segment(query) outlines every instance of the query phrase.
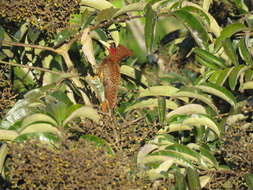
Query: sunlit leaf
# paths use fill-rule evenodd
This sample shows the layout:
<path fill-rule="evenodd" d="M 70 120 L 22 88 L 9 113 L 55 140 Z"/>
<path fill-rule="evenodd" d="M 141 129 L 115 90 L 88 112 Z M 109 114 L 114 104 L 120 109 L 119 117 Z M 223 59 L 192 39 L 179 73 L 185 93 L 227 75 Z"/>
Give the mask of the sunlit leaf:
<path fill-rule="evenodd" d="M 201 57 L 197 55 L 196 54 L 195 58 L 197 62 L 206 67 L 214 70 L 218 70 L 220 68 L 215 64 L 213 63 L 208 61 Z"/>
<path fill-rule="evenodd" d="M 218 113 L 218 110 L 214 104 L 211 98 L 209 97 L 205 94 L 198 91 L 194 91 L 193 89 L 183 89 L 185 90 L 181 90 L 176 93 L 173 94 L 173 97 L 184 97 L 195 98 L 200 100 L 208 105 L 217 113 Z"/>
<path fill-rule="evenodd" d="M 215 84 L 210 83 L 206 83 L 204 84 L 195 86 L 195 87 L 200 89 L 203 90 L 203 91 L 219 97 L 228 102 L 231 106 L 235 106 L 236 104 L 236 100 L 232 93 L 230 91 L 223 87 L 219 86 Z"/>
<path fill-rule="evenodd" d="M 55 127 L 50 124 L 41 122 L 37 123 L 34 123 L 25 127 L 20 133 L 22 136 L 22 134 L 35 133 L 52 133 L 60 136 L 61 134 L 61 132 Z"/>
<path fill-rule="evenodd" d="M 120 15 L 124 14 L 128 12 L 139 11 L 143 10 L 143 6 L 144 8 L 146 3 L 147 2 L 142 1 L 135 3 L 133 3 L 129 4 L 120 8 L 113 16 L 114 17 L 116 17 Z"/>
<path fill-rule="evenodd" d="M 243 83 L 240 90 L 253 89 L 253 81 L 249 81 L 244 83 Z"/>
<path fill-rule="evenodd" d="M 97 123 L 99 122 L 100 117 L 96 110 L 91 107 L 87 106 L 82 106 L 84 107 L 81 107 L 72 112 L 68 117 L 64 120 L 63 125 L 64 126 L 70 121 L 76 118 L 87 118 L 92 120 Z"/>
<path fill-rule="evenodd" d="M 143 89 L 141 89 L 140 92 L 139 99 L 140 97 L 151 96 L 170 96 L 175 95 L 176 92 L 178 92 L 178 89 L 172 86 L 154 86 L 149 88 Z"/>
<path fill-rule="evenodd" d="M 200 181 L 201 188 L 204 188 L 211 180 L 212 179 L 210 175 L 204 175 L 206 176 L 201 176 L 199 177 Z"/>
<path fill-rule="evenodd" d="M 108 8 L 113 7 L 113 3 L 112 5 L 109 1 L 103 0 L 95 0 L 97 1 L 91 0 L 81 0 L 80 5 L 81 5 L 94 8 L 100 10 Z"/>
<path fill-rule="evenodd" d="M 46 122 L 53 125 L 53 126 L 57 126 L 57 122 L 51 117 L 48 115 L 41 113 L 35 113 L 31 115 L 30 115 L 25 118 L 24 119 L 22 122 L 22 126 L 24 127 L 36 122 L 40 122 L 39 121 L 43 122 L 47 123 Z"/>
<path fill-rule="evenodd" d="M 97 66 L 96 61 L 94 55 L 93 47 L 92 42 L 92 40 L 90 36 L 90 28 L 86 27 L 88 28 L 84 29 L 81 39 L 82 49 L 83 52 L 86 57 L 91 65 L 95 68 L 96 64 Z"/>
<path fill-rule="evenodd" d="M 11 141 L 15 139 L 18 135 L 19 134 L 15 131 L 14 130 L 0 129 L 0 141 Z"/>
<path fill-rule="evenodd" d="M 212 118 L 207 115 L 201 114 L 194 114 L 184 120 L 182 124 L 186 125 L 190 125 L 198 127 L 205 126 L 209 128 L 215 132 L 217 136 L 220 136 L 221 132 L 221 128 L 220 127 Z"/>
<path fill-rule="evenodd" d="M 125 75 L 129 77 L 135 81 L 136 81 L 137 85 L 138 84 L 140 83 L 146 85 L 144 86 L 148 86 L 148 81 L 145 76 L 141 73 L 141 71 L 130 66 L 126 65 L 122 65 L 120 68 L 120 70 L 121 74 Z"/>
<path fill-rule="evenodd" d="M 5 162 L 6 157 L 8 153 L 8 148 L 6 143 L 5 143 L 1 145 L 0 150 L 0 174 L 3 174 L 2 171 L 3 171 L 3 167 Z M 3 175 L 2 177 L 4 177 Z"/>
<path fill-rule="evenodd" d="M 175 115 L 186 114 L 193 114 L 197 113 L 206 114 L 206 111 L 204 107 L 199 104 L 186 104 L 188 105 L 181 106 L 167 114 L 166 117 L 166 119 L 169 119 Z"/>
<path fill-rule="evenodd" d="M 172 158 L 168 158 L 167 160 L 160 164 L 158 168 L 152 169 L 148 171 L 148 175 L 150 180 L 154 180 L 162 177 L 163 176 L 162 174 L 163 172 L 167 172 L 171 167 L 174 163 L 174 159 Z"/>
<path fill-rule="evenodd" d="M 158 103 L 157 99 L 153 98 L 149 98 L 148 100 L 141 100 L 141 101 L 136 103 L 132 105 L 127 107 L 126 110 L 126 111 L 130 111 L 131 110 L 136 109 L 151 108 L 158 107 Z M 166 100 L 166 108 L 174 110 L 175 109 L 179 106 L 178 105 L 175 101 L 170 100 Z"/>

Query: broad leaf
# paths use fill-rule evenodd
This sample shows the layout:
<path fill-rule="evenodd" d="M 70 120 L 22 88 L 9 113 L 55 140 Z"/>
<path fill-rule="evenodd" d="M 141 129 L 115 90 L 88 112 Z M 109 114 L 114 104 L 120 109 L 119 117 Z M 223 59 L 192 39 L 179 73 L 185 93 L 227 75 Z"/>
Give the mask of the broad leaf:
<path fill-rule="evenodd" d="M 233 65 L 237 65 L 239 64 L 238 61 L 238 54 L 237 56 L 236 51 L 230 38 L 226 38 L 225 40 L 224 38 L 223 44 L 223 48 L 229 59 L 232 61 Z"/>
<path fill-rule="evenodd" d="M 28 133 L 20 135 L 15 139 L 15 142 L 22 142 L 27 140 L 31 138 L 35 138 L 39 140 L 41 142 L 49 144 L 55 145 L 60 142 L 60 138 L 56 135 L 52 133 L 48 132 L 36 132 L 32 133 Z"/>
<path fill-rule="evenodd" d="M 198 171 L 197 173 L 196 169 L 188 168 L 186 168 L 186 175 L 188 180 L 188 184 L 189 190 L 201 190 L 200 180 L 198 175 Z"/>
<path fill-rule="evenodd" d="M 141 89 L 140 92 L 139 98 L 147 96 L 171 96 L 176 94 L 177 91 L 178 93 L 178 89 L 172 86 L 155 86 L 145 89 Z"/>
<path fill-rule="evenodd" d="M 240 65 L 233 67 L 233 71 L 232 69 L 230 76 L 229 77 L 229 85 L 232 90 L 234 90 L 237 84 L 239 76 L 246 70 L 250 68 L 249 67 L 244 65 Z"/>
<path fill-rule="evenodd" d="M 171 118 L 175 115 L 186 114 L 193 114 L 197 113 L 206 114 L 206 111 L 204 107 L 198 104 L 186 104 L 188 105 L 181 106 L 167 114 L 166 117 L 166 119 L 170 119 Z"/>
<path fill-rule="evenodd" d="M 200 47 L 204 49 L 207 49 L 208 45 L 208 42 L 209 38 L 208 34 L 205 28 L 199 21 L 197 18 L 187 11 L 185 10 L 178 10 L 173 12 L 173 15 L 182 21 L 187 27 L 190 31 L 192 36 L 196 42 L 199 46 Z"/>
<path fill-rule="evenodd" d="M 242 57 L 247 65 L 253 65 L 253 62 L 252 57 L 249 51 L 249 50 L 246 45 L 245 40 L 246 40 L 245 38 L 241 38 L 239 42 L 239 47 L 240 53 Z"/>
<path fill-rule="evenodd" d="M 253 89 L 253 81 L 250 81 L 243 83 L 240 89 L 241 90 Z"/>
<path fill-rule="evenodd" d="M 210 83 L 205 83 L 205 84 L 194 86 L 197 88 L 203 90 L 203 91 L 208 93 L 219 97 L 226 101 L 232 106 L 234 107 L 236 104 L 236 100 L 232 93 L 230 91 L 223 87 L 221 87 L 217 85 Z"/>
<path fill-rule="evenodd" d="M 64 120 L 63 125 L 64 126 L 70 121 L 76 118 L 87 118 L 92 120 L 97 123 L 99 123 L 100 116 L 99 115 L 96 110 L 91 107 L 87 106 L 82 106 L 84 107 L 81 107 L 72 112 L 68 117 Z"/>
<path fill-rule="evenodd" d="M 208 63 L 210 64 L 208 65 L 215 65 L 219 67 L 220 68 L 226 68 L 227 66 L 225 62 L 222 58 L 216 56 L 205 50 L 199 48 L 195 48 L 194 51 L 194 52 Z"/>
<path fill-rule="evenodd" d="M 148 51 L 149 54 L 152 53 L 153 46 L 154 42 L 154 38 L 156 26 L 157 18 L 156 12 L 153 10 L 151 5 L 149 4 L 144 8 L 146 9 L 145 24 L 145 29 L 144 27 L 145 35 L 145 39 L 146 47 Z"/>
<path fill-rule="evenodd" d="M 216 39 L 215 44 L 215 51 L 216 53 L 218 49 L 219 50 L 221 46 L 223 41 L 227 38 L 229 38 L 234 34 L 240 31 L 247 29 L 247 28 L 244 24 L 240 23 L 234 23 L 232 24 L 231 24 L 225 27 L 222 31 L 219 37 Z"/>

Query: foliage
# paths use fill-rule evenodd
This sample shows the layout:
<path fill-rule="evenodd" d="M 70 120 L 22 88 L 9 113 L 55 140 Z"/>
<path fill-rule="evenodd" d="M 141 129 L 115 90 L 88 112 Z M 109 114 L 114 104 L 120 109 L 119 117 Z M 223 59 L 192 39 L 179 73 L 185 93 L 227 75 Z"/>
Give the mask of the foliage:
<path fill-rule="evenodd" d="M 122 178 L 115 182 L 115 178 L 119 172 L 116 168 L 105 170 L 102 175 L 104 184 L 96 184 L 90 179 L 92 188 L 99 188 L 110 185 L 111 188 L 139 188 L 154 187 L 161 179 L 167 181 L 172 189 L 197 189 L 228 188 L 224 186 L 218 188 L 213 181 L 221 175 L 227 180 L 226 174 L 234 176 L 228 184 L 236 188 L 247 188 L 244 181 L 250 189 L 253 183 L 251 157 L 247 148 L 241 150 L 240 154 L 245 154 L 244 160 L 237 159 L 235 147 L 251 146 L 248 137 L 252 134 L 250 130 L 240 133 L 233 128 L 238 119 L 236 114 L 242 110 L 245 104 L 252 106 L 250 102 L 253 88 L 252 33 L 252 3 L 248 1 L 212 1 L 208 0 L 196 1 L 179 0 L 161 1 L 110 1 L 102 0 L 92 1 L 88 0 L 72 1 L 63 0 L 53 1 L 34 1 L 24 0 L 18 3 L 10 1 L 1 2 L 0 49 L 0 64 L 10 65 L 9 75 L 4 75 L 12 86 L 6 97 L 14 97 L 9 93 L 16 90 L 20 95 L 15 105 L 0 104 L 6 111 L 0 125 L 0 139 L 2 143 L 0 150 L 0 170 L 4 179 L 10 178 L 12 184 L 20 184 L 19 172 L 27 167 L 26 156 L 31 154 L 31 164 L 48 164 L 59 167 L 61 163 L 51 163 L 50 156 L 61 159 L 65 158 L 65 154 L 60 154 L 59 150 L 67 151 L 64 143 L 78 147 L 78 151 L 72 154 L 80 154 L 82 145 L 96 157 L 102 149 L 108 160 L 113 162 L 118 159 L 119 165 L 126 161 L 130 163 L 135 155 L 137 168 L 131 168 L 136 185 L 127 179 L 127 171 Z M 110 80 L 110 76 L 99 76 L 98 67 L 108 59 L 108 48 L 113 46 L 124 47 L 118 44 L 123 44 L 133 51 L 134 55 L 120 65 L 121 81 L 116 108 L 109 113 L 103 113 L 100 104 L 105 103 L 108 92 L 104 84 Z M 41 149 L 40 143 L 32 145 L 28 142 L 30 137 L 36 137 L 42 142 L 49 143 L 43 149 L 46 159 L 36 163 L 36 153 Z M 5 168 L 8 151 L 7 142 L 16 142 L 12 147 L 13 167 L 8 174 Z M 86 160 L 81 168 L 79 161 L 67 156 L 67 162 L 78 170 L 85 170 Z M 44 186 L 45 182 L 36 183 L 37 176 L 33 176 L 33 180 L 25 182 L 21 188 Z M 100 166 L 91 169 L 82 180 L 87 181 L 86 177 L 100 177 Z M 80 138 L 95 143 L 99 151 L 91 148 L 86 142 L 78 143 Z M 20 162 L 16 158 L 19 154 L 17 147 L 30 147 L 29 151 L 23 150 Z M 51 175 L 62 181 L 67 171 L 63 171 L 59 176 L 56 172 Z M 239 142 L 235 139 L 236 135 L 243 136 L 245 141 Z M 118 88 L 112 88 L 111 94 L 117 94 Z M 76 178 L 66 184 L 72 187 Z M 230 7 L 221 11 L 217 6 Z M 68 168 L 72 172 L 78 175 L 78 171 Z M 110 60 L 117 59 L 109 53 Z M 119 153 L 127 156 L 118 158 Z M 25 174 L 28 180 L 32 177 Z M 238 175 L 233 171 L 241 171 Z M 105 161 L 100 164 L 107 166 Z"/>

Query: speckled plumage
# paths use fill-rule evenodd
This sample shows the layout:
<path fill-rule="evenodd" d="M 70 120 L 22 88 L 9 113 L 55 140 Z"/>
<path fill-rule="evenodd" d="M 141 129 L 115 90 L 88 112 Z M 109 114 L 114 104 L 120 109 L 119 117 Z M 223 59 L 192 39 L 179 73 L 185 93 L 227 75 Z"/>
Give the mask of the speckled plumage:
<path fill-rule="evenodd" d="M 116 105 L 117 101 L 117 96 L 120 83 L 120 68 L 119 63 L 125 58 L 132 55 L 132 52 L 128 49 L 122 45 L 120 45 L 116 48 L 112 47 L 109 50 L 109 54 L 103 61 L 99 67 L 98 72 L 100 79 L 103 83 L 105 91 L 105 97 L 107 101 L 107 105 L 106 107 L 102 107 L 102 109 L 105 113 L 106 109 L 108 109 L 113 110 Z"/>

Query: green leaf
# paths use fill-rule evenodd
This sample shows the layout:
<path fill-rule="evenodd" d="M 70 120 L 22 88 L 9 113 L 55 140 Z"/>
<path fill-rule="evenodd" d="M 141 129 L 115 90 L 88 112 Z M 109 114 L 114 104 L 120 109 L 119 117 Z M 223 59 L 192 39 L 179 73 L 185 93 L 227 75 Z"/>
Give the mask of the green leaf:
<path fill-rule="evenodd" d="M 237 84 L 238 80 L 238 79 L 241 74 L 242 73 L 249 68 L 250 67 L 248 67 L 244 65 L 240 65 L 233 67 L 233 71 L 232 69 L 230 76 L 229 77 L 229 85 L 232 90 L 234 90 Z"/>
<path fill-rule="evenodd" d="M 205 19 L 205 20 L 208 24 L 209 26 L 210 24 L 210 20 L 208 15 L 202 10 L 197 7 L 193 6 L 186 6 L 180 9 L 182 10 L 186 10 L 186 11 L 198 14 L 200 16 Z"/>
<path fill-rule="evenodd" d="M 166 105 L 166 98 L 164 97 L 158 97 L 157 102 L 158 100 L 158 114 L 160 123 L 163 124 L 165 120 Z"/>
<path fill-rule="evenodd" d="M 222 58 L 216 56 L 205 50 L 199 48 L 195 48 L 194 50 L 194 54 L 195 53 L 211 65 L 211 64 L 214 65 L 214 64 L 216 65 L 220 68 L 226 68 L 227 66 L 225 62 Z"/>
<path fill-rule="evenodd" d="M 190 116 L 186 117 L 182 123 L 184 125 L 188 125 L 192 126 L 199 127 L 205 126 L 209 128 L 213 131 L 214 131 L 217 136 L 219 137 L 221 133 L 221 129 L 219 125 L 210 117 L 208 115 L 200 114 L 193 114 Z"/>
<path fill-rule="evenodd" d="M 0 48 L 2 44 L 2 42 L 4 39 L 4 35 L 5 31 L 3 27 L 0 25 Z"/>
<path fill-rule="evenodd" d="M 182 90 L 181 90 L 176 93 L 174 93 L 172 97 L 187 97 L 191 98 L 198 99 L 210 106 L 217 114 L 218 112 L 218 110 L 214 104 L 211 98 L 209 97 L 205 94 L 199 91 L 198 91 L 191 89 L 184 89 Z"/>
<path fill-rule="evenodd" d="M 201 190 L 200 182 L 199 177 L 199 176 L 196 170 L 192 168 L 186 168 L 186 173 L 188 184 L 189 190 Z"/>
<path fill-rule="evenodd" d="M 246 70 L 245 73 L 245 81 L 248 82 L 252 80 L 253 80 L 253 70 Z"/>
<path fill-rule="evenodd" d="M 151 5 L 149 4 L 147 4 L 145 8 L 146 10 L 145 21 L 145 25 L 144 29 L 145 33 L 145 39 L 146 47 L 148 51 L 149 55 L 151 53 L 153 48 L 154 42 L 155 28 L 156 30 L 157 15 L 155 11 L 153 10 Z"/>
<path fill-rule="evenodd" d="M 218 71 L 217 72 L 217 78 L 215 82 L 217 85 L 222 86 L 223 86 L 223 85 L 229 76 L 231 72 L 233 69 L 234 68 L 226 68 L 226 69 Z"/>
<path fill-rule="evenodd" d="M 233 44 L 230 38 L 226 38 L 225 40 L 224 38 L 222 45 L 223 43 L 223 48 L 228 57 L 232 62 L 234 65 L 238 65 L 239 64 L 238 61 L 238 56 L 237 56 L 235 48 L 234 49 Z"/>
<path fill-rule="evenodd" d="M 144 162 L 155 162 L 153 161 L 163 162 L 167 160 L 169 159 L 167 158 L 172 158 L 174 159 L 174 163 L 176 163 L 184 167 L 189 167 L 194 168 L 191 162 L 179 153 L 177 152 L 165 150 L 160 151 L 151 153 L 145 158 L 144 157 Z"/>
<path fill-rule="evenodd" d="M 28 133 L 20 135 L 15 139 L 15 142 L 22 142 L 28 140 L 30 138 L 36 138 L 40 140 L 42 142 L 55 145 L 60 142 L 60 138 L 56 135 L 52 133 L 48 132 L 35 132 L 33 133 Z"/>
<path fill-rule="evenodd" d="M 185 10 L 178 10 L 171 13 L 177 18 L 181 20 L 186 26 L 190 31 L 192 36 L 196 42 L 199 46 L 200 47 L 207 50 L 209 38 L 207 31 L 206 31 L 204 26 L 201 24 L 197 18 L 187 11 Z"/>
<path fill-rule="evenodd" d="M 135 11 L 139 11 L 143 10 L 143 6 L 144 8 L 146 3 L 147 2 L 142 1 L 135 3 L 131 3 L 127 5 L 120 8 L 121 9 L 117 11 L 113 16 L 113 18 L 114 18 L 126 13 Z"/>
<path fill-rule="evenodd" d="M 235 23 L 231 24 L 225 27 L 222 31 L 219 37 L 216 39 L 215 44 L 215 52 L 217 52 L 220 48 L 222 46 L 222 42 L 227 38 L 229 38 L 234 34 L 240 31 L 247 29 L 247 28 L 244 24 L 240 23 Z"/>
<path fill-rule="evenodd" d="M 178 171 L 176 171 L 175 178 L 176 183 L 175 186 L 175 190 L 187 190 L 186 183 L 184 175 L 183 175 Z"/>
<path fill-rule="evenodd" d="M 113 155 L 116 153 L 113 150 L 104 139 L 101 138 L 94 135 L 84 135 L 80 137 L 82 138 L 89 141 L 90 142 L 94 143 L 97 147 L 105 147 L 108 153 L 108 154 Z"/>
<path fill-rule="evenodd" d="M 196 54 L 195 58 L 197 62 L 206 67 L 214 70 L 218 70 L 220 68 L 215 64 L 213 63 L 208 61 L 197 55 Z"/>
<path fill-rule="evenodd" d="M 73 30 L 67 29 L 62 30 L 64 31 L 59 32 L 56 36 L 54 40 L 54 45 L 57 46 L 61 44 L 66 40 L 72 35 L 75 33 Z"/>
<path fill-rule="evenodd" d="M 248 186 L 248 190 L 253 190 L 253 174 L 252 173 L 248 173 L 244 175 L 245 180 Z"/>
<path fill-rule="evenodd" d="M 252 57 L 246 45 L 245 38 L 241 38 L 239 42 L 239 47 L 240 53 L 243 59 L 247 65 L 253 65 Z"/>
<path fill-rule="evenodd" d="M 232 106 L 234 107 L 236 104 L 236 100 L 232 93 L 230 91 L 223 87 L 221 87 L 215 84 L 209 83 L 205 83 L 205 84 L 194 86 L 197 88 L 202 90 L 203 91 L 213 95 L 217 96 L 226 101 Z"/>
<path fill-rule="evenodd" d="M 32 43 L 36 43 L 35 42 L 38 38 L 41 32 L 41 31 L 32 27 L 31 26 L 28 30 L 28 37 L 31 41 Z"/>
<path fill-rule="evenodd" d="M 169 146 L 168 146 L 164 149 L 167 150 L 174 151 L 181 154 L 183 156 L 189 160 L 191 160 L 195 162 L 198 162 L 199 160 L 199 154 L 196 152 L 187 147 L 187 146 L 179 144 L 174 144 Z"/>
<path fill-rule="evenodd" d="M 91 107 L 87 106 L 82 106 L 84 107 L 81 107 L 72 112 L 68 117 L 64 120 L 63 125 L 64 126 L 70 121 L 76 118 L 87 118 L 92 120 L 97 123 L 99 123 L 100 117 L 96 110 Z"/>
<path fill-rule="evenodd" d="M 213 167 L 218 168 L 218 164 L 219 165 L 216 159 L 210 152 L 208 149 L 204 148 L 204 146 L 201 146 L 199 147 L 200 153 L 204 158 L 204 159 L 210 163 Z"/>

